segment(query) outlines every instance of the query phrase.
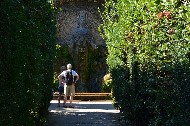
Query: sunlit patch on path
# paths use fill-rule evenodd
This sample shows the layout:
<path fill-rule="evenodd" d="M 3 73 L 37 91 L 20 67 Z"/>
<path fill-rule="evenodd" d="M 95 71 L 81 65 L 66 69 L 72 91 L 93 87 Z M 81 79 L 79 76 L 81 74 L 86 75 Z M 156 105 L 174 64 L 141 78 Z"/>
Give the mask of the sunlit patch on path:
<path fill-rule="evenodd" d="M 111 101 L 77 101 L 73 102 L 73 104 L 74 108 L 69 108 L 57 107 L 57 102 L 56 100 L 52 100 L 49 109 L 49 126 L 121 126 L 118 121 L 119 112 L 120 111 L 113 108 Z"/>

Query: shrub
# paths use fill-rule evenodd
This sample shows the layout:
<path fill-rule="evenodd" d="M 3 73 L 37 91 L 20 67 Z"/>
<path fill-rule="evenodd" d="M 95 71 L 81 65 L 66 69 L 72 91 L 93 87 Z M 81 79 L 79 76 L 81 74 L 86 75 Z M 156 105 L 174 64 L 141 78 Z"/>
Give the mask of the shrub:
<path fill-rule="evenodd" d="M 102 88 L 102 92 L 110 93 L 111 91 L 112 84 L 111 86 L 112 83 L 111 74 L 107 74 L 103 77 Z"/>
<path fill-rule="evenodd" d="M 107 62 L 109 66 L 109 70 L 112 76 L 112 82 L 113 98 L 115 106 L 120 109 L 124 116 L 127 123 L 131 125 L 179 125 L 183 124 L 184 126 L 188 125 L 190 115 L 186 112 L 190 109 L 187 105 L 189 97 L 188 93 L 190 92 L 189 87 L 189 66 L 190 34 L 189 18 L 190 12 L 190 2 L 177 0 L 179 1 L 146 0 L 142 1 L 136 0 L 120 0 L 116 1 L 108 0 L 105 4 L 105 9 L 102 16 L 104 22 L 101 27 L 102 31 L 101 32 L 106 41 L 109 54 L 107 58 Z"/>
<path fill-rule="evenodd" d="M 0 48 L 1 51 L 0 56 L 0 70 L 1 94 L 0 105 L 1 103 L 0 125 L 7 126 L 21 126 L 25 125 L 27 126 L 42 125 L 46 120 L 49 104 L 52 97 L 52 91 L 51 84 L 53 81 L 53 63 L 54 53 L 55 33 L 56 30 L 55 25 L 54 10 L 50 2 L 33 0 L 27 1 L 17 1 L 11 0 L 7 1 L 3 0 L 0 4 L 1 17 L 3 17 L 0 21 L 1 25 L 0 36 L 1 41 Z"/>

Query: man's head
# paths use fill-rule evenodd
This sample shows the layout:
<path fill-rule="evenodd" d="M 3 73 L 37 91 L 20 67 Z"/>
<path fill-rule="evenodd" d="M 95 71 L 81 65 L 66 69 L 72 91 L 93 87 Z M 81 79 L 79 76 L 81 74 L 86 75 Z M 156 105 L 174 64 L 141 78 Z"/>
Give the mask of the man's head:
<path fill-rule="evenodd" d="M 72 65 L 71 64 L 67 64 L 67 69 L 72 69 Z"/>
<path fill-rule="evenodd" d="M 66 68 L 65 66 L 61 66 L 60 71 L 61 69 L 61 72 L 67 69 Z"/>

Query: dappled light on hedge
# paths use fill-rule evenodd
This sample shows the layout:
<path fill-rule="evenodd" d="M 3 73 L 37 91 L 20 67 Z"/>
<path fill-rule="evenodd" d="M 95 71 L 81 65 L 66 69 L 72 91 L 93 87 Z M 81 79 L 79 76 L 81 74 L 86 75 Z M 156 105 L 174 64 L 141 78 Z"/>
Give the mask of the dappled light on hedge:
<path fill-rule="evenodd" d="M 3 0 L 0 4 L 1 18 L 0 22 L 1 24 L 0 37 L 1 41 L 0 48 L 0 73 L 1 71 L 0 78 L 1 87 L 0 91 L 1 93 L 0 106 L 1 104 L 0 125 L 3 126 L 40 126 L 46 121 L 47 117 L 49 104 L 52 97 L 52 93 L 51 84 L 53 81 L 53 65 L 55 36 L 56 29 L 55 26 L 55 19 L 54 14 L 55 12 L 52 5 L 50 1 L 41 1 L 37 0 L 23 1 L 17 1 L 11 0 L 7 1 Z"/>
<path fill-rule="evenodd" d="M 166 1 L 158 0 L 145 0 L 141 1 L 137 0 L 119 0 L 116 2 L 109 0 L 105 3 L 105 11 L 102 13 L 103 23 L 100 27 L 102 35 L 106 41 L 109 55 L 108 53 L 107 61 L 112 79 L 112 93 L 114 104 L 123 114 L 127 124 L 132 125 L 182 125 L 187 126 L 190 121 L 190 114 L 188 113 L 190 110 L 189 103 L 190 83 L 190 28 L 190 3 L 187 1 L 182 1 L 180 0 L 176 1 L 170 0 Z"/>

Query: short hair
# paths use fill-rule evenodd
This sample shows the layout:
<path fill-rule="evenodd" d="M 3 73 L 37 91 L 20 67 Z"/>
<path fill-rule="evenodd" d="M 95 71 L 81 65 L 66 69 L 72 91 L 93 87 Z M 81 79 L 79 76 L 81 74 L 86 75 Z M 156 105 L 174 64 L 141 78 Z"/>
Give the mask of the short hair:
<path fill-rule="evenodd" d="M 72 69 L 72 65 L 71 64 L 67 64 L 67 69 Z"/>
<path fill-rule="evenodd" d="M 61 66 L 60 70 L 62 71 L 66 70 L 66 67 L 65 66 Z"/>

